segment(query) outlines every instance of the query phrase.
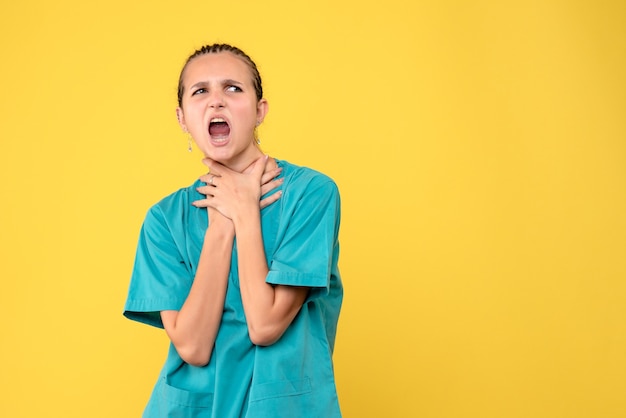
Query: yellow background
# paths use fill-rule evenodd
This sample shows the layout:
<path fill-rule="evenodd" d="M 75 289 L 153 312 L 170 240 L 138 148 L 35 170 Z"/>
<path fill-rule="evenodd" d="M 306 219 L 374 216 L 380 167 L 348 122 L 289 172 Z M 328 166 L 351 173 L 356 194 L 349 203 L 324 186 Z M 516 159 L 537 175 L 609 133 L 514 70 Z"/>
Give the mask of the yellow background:
<path fill-rule="evenodd" d="M 176 122 L 174 110 L 177 75 L 187 55 L 206 42 L 226 41 L 244 48 L 259 64 L 271 110 L 260 132 L 267 153 L 326 172 L 338 182 L 343 201 L 341 266 L 346 292 L 335 355 L 338 390 L 345 417 L 625 417 L 626 408 L 626 4 L 622 1 L 344 1 L 165 1 L 5 1 L 0 8 L 1 67 L 0 72 L 1 284 L 0 417 L 139 417 L 167 352 L 164 332 L 127 321 L 121 315 L 141 222 L 148 207 L 165 195 L 192 182 L 203 170 L 198 152 L 186 153 L 187 143 Z"/>

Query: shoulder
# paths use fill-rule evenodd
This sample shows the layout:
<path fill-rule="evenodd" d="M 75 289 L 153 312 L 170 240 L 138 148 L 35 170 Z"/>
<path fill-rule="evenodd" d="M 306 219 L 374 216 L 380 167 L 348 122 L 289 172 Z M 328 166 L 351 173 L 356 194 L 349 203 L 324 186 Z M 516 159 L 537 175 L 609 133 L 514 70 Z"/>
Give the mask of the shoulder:
<path fill-rule="evenodd" d="M 327 175 L 311 168 L 296 165 L 286 161 L 276 159 L 278 165 L 283 168 L 283 174 L 285 181 L 285 188 L 292 193 L 303 193 L 327 190 L 325 191 L 338 194 L 338 188 L 334 180 Z"/>
<path fill-rule="evenodd" d="M 197 180 L 189 186 L 181 188 L 171 193 L 152 205 L 148 210 L 144 220 L 144 227 L 162 229 L 179 229 L 184 221 L 193 218 L 192 212 L 200 209 L 193 206 L 192 202 L 196 200 L 201 199 L 201 195 L 195 189 L 201 185 L 200 180 Z"/>
<path fill-rule="evenodd" d="M 188 186 L 177 190 L 164 197 L 150 207 L 149 212 L 151 214 L 161 214 L 165 216 L 173 214 L 179 215 L 181 209 L 188 208 L 190 203 L 201 198 L 201 195 L 197 192 L 196 188 L 202 185 L 201 180 L 196 180 L 195 182 Z"/>

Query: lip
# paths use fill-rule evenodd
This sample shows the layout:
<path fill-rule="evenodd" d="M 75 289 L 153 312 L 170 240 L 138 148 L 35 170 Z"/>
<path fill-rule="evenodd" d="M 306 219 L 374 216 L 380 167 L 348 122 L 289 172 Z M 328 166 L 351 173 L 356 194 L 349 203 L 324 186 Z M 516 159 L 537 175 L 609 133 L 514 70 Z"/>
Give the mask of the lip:
<path fill-rule="evenodd" d="M 210 135 L 209 130 L 210 123 L 212 119 L 219 118 L 224 120 L 232 130 L 232 125 L 229 118 L 222 114 L 213 114 L 209 116 L 207 121 L 206 128 L 210 144 L 216 147 L 221 147 L 227 145 L 230 141 L 230 135 L 223 137 L 214 137 Z"/>

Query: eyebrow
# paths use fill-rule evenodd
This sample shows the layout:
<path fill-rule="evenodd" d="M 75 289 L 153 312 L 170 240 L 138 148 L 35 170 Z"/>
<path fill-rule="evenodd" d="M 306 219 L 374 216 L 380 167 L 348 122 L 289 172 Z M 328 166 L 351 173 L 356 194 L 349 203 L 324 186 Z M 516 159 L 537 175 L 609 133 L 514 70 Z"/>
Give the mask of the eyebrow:
<path fill-rule="evenodd" d="M 227 79 L 222 81 L 222 84 L 231 85 L 229 84 L 243 85 L 243 83 L 236 80 L 231 79 Z"/>
<path fill-rule="evenodd" d="M 220 81 L 221 86 L 222 85 L 236 85 L 241 86 L 244 84 L 243 83 L 236 80 L 230 79 L 225 79 Z M 206 81 L 200 81 L 191 86 L 190 85 L 190 90 L 193 90 L 197 88 L 203 87 L 203 88 L 208 86 L 210 82 Z"/>
<path fill-rule="evenodd" d="M 208 82 L 204 81 L 200 81 L 189 87 L 191 88 L 188 89 L 193 90 L 199 87 L 206 87 L 208 84 Z"/>

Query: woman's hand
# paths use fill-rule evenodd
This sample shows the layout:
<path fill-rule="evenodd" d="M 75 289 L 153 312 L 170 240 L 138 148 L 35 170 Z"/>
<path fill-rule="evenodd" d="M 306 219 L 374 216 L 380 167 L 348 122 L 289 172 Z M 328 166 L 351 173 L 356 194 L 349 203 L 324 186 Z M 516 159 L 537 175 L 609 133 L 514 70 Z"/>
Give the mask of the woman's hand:
<path fill-rule="evenodd" d="M 265 168 L 261 180 L 261 196 L 278 187 L 283 183 L 283 178 L 277 179 L 276 177 L 282 172 L 282 168 L 277 166 L 274 162 L 273 168 L 270 168 L 270 162 L 268 158 L 265 164 Z M 262 209 L 277 201 L 281 197 L 282 193 L 280 190 L 268 196 L 264 199 L 260 200 L 260 209 Z"/>
<path fill-rule="evenodd" d="M 261 200 L 261 196 L 283 184 L 283 179 L 275 179 L 283 169 L 276 166 L 267 156 L 263 156 L 250 165 L 242 174 L 229 169 L 221 164 L 209 159 L 202 160 L 209 168 L 209 173 L 199 178 L 207 184 L 198 188 L 199 193 L 206 194 L 206 198 L 192 203 L 196 206 L 217 209 L 221 214 L 230 219 L 253 209 L 257 211 L 266 207 L 277 201 L 282 196 L 280 190 Z"/>

